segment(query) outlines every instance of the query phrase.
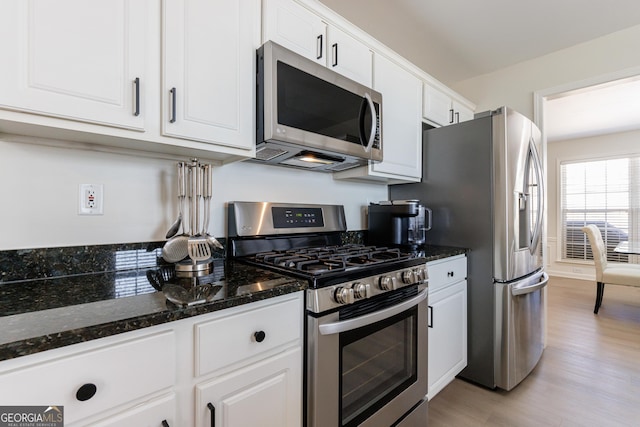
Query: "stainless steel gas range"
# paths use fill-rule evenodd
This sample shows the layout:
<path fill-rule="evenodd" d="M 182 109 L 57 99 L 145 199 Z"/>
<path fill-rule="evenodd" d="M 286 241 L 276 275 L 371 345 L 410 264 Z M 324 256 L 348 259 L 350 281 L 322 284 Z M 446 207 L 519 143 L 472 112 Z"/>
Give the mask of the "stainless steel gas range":
<path fill-rule="evenodd" d="M 308 281 L 309 286 L 306 294 L 305 379 L 305 422 L 308 427 L 342 426 L 425 426 L 427 421 L 427 277 L 425 259 L 391 248 L 342 243 L 341 236 L 347 230 L 343 207 L 338 205 L 287 204 L 264 202 L 234 202 L 228 204 L 228 234 L 230 255 L 237 260 L 286 273 Z"/>

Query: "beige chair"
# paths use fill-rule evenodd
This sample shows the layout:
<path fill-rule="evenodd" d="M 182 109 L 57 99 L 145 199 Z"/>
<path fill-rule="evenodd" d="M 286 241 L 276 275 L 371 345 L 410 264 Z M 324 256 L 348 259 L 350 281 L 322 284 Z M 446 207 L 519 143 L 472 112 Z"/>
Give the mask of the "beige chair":
<path fill-rule="evenodd" d="M 594 313 L 597 314 L 602 302 L 605 284 L 636 286 L 640 286 L 640 265 L 636 264 L 621 264 L 609 265 L 607 261 L 606 252 L 606 248 L 599 229 L 594 224 L 590 224 L 582 228 L 582 231 L 586 233 L 592 249 L 596 272 L 597 292 Z"/>

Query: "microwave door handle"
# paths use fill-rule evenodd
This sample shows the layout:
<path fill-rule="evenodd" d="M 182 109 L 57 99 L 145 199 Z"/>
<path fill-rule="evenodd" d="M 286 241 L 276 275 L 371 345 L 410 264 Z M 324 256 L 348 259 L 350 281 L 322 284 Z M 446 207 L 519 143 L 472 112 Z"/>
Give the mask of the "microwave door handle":
<path fill-rule="evenodd" d="M 361 316 L 351 319 L 320 325 L 318 326 L 321 335 L 330 335 L 344 332 L 373 324 L 391 317 L 417 305 L 426 299 L 429 291 L 425 289 L 416 296 L 400 303 L 385 309 Z"/>
<path fill-rule="evenodd" d="M 371 127 L 369 137 L 367 143 L 363 148 L 368 153 L 372 146 L 375 139 L 376 129 L 376 125 L 378 120 L 375 108 L 375 104 L 368 93 L 365 93 L 364 97 L 371 111 L 372 119 Z M 364 140 L 365 136 L 362 128 L 364 123 L 365 108 L 361 109 L 361 115 L 360 119 L 361 123 L 361 131 L 363 134 L 361 139 Z"/>

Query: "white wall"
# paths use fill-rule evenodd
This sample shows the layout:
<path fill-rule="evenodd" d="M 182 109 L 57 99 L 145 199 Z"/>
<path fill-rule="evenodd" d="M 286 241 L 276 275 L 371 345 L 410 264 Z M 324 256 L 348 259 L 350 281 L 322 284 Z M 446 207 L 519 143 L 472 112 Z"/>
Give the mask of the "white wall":
<path fill-rule="evenodd" d="M 594 271 L 592 263 L 570 262 L 564 262 L 560 260 L 561 248 L 559 216 L 560 200 L 560 162 L 572 160 L 609 157 L 632 154 L 640 154 L 640 131 L 633 131 L 592 137 L 552 142 L 548 144 L 547 157 L 548 165 L 547 176 L 548 188 L 547 195 L 548 200 L 547 219 L 548 247 L 548 271 L 552 274 L 569 277 L 584 278 L 593 277 Z"/>
<path fill-rule="evenodd" d="M 533 92 L 571 83 L 590 79 L 597 76 L 603 76 L 623 70 L 640 66 L 640 25 L 593 40 L 565 49 L 488 74 L 480 76 L 451 85 L 454 90 L 476 103 L 478 111 L 484 111 L 506 105 L 533 119 Z M 489 40 L 486 48 L 491 49 Z"/>
<path fill-rule="evenodd" d="M 0 201 L 0 250 L 153 241 L 163 240 L 167 229 L 177 216 L 176 162 L 160 159 L 46 146 L 13 141 L 7 135 L 0 142 Z M 344 204 L 349 231 L 366 229 L 365 208 L 368 202 L 388 199 L 386 185 L 334 181 L 331 174 L 303 171 L 246 163 L 236 163 L 214 168 L 214 187 L 210 233 L 219 237 L 226 237 L 226 218 L 225 203 L 232 200 L 253 201 L 270 201 Z M 83 183 L 104 184 L 104 216 L 78 216 L 78 186 Z"/>

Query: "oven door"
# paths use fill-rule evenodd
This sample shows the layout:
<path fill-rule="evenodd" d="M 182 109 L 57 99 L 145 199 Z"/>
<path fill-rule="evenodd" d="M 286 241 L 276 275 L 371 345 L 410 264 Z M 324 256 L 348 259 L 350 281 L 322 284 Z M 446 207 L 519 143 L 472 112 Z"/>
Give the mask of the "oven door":
<path fill-rule="evenodd" d="M 307 423 L 309 427 L 342 426 L 390 426 L 404 416 L 424 398 L 427 392 L 427 291 L 424 285 L 415 285 L 346 307 L 338 311 L 317 318 L 309 316 L 307 341 Z"/>

